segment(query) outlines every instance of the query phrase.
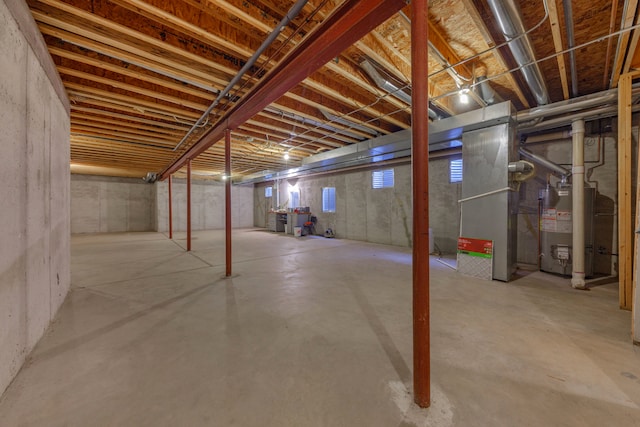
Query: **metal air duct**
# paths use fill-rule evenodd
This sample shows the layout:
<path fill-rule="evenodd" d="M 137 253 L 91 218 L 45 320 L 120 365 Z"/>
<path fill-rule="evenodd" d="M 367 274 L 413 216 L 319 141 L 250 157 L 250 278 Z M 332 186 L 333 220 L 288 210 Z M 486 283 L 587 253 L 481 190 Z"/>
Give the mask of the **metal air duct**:
<path fill-rule="evenodd" d="M 366 59 L 359 64 L 378 87 L 388 92 L 392 95 L 411 106 L 411 96 L 383 77 L 367 59 Z M 429 117 L 433 120 L 440 120 L 442 117 L 432 109 L 430 107 L 428 111 Z"/>
<path fill-rule="evenodd" d="M 548 91 L 540 70 L 538 66 L 535 62 L 535 56 L 531 42 L 527 35 L 526 35 L 519 8 L 515 0 L 488 0 L 488 4 L 497 21 L 500 28 L 516 61 L 521 68 L 523 76 L 535 98 L 538 105 L 545 105 L 549 103 L 549 98 Z"/>
<path fill-rule="evenodd" d="M 525 149 L 526 148 L 518 148 L 518 153 L 523 156 L 544 167 L 550 170 L 564 179 L 566 179 L 571 173 L 570 171 L 543 157 Z"/>
<path fill-rule="evenodd" d="M 573 21 L 572 0 L 563 0 L 563 6 L 565 13 L 565 25 L 567 36 L 569 53 L 570 69 L 571 78 L 572 96 L 574 97 L 578 96 L 578 91 L 577 70 L 575 52 L 574 48 L 575 46 L 575 41 Z"/>
<path fill-rule="evenodd" d="M 491 105 L 505 101 L 491 86 L 485 76 L 478 76 L 477 79 L 481 97 L 487 105 Z"/>

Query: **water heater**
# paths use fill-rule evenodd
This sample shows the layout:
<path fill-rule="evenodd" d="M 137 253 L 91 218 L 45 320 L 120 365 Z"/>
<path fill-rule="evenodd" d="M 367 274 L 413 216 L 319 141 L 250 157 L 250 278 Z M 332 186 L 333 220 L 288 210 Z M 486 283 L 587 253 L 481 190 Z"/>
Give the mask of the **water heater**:
<path fill-rule="evenodd" d="M 540 267 L 542 271 L 564 275 L 572 275 L 572 255 L 573 251 L 572 244 L 573 222 L 572 191 L 571 184 L 560 182 L 556 188 L 550 186 L 540 191 L 541 208 L 540 223 L 540 256 L 541 260 Z M 595 188 L 584 187 L 585 247 L 585 277 L 593 276 L 594 252 L 594 210 Z"/>

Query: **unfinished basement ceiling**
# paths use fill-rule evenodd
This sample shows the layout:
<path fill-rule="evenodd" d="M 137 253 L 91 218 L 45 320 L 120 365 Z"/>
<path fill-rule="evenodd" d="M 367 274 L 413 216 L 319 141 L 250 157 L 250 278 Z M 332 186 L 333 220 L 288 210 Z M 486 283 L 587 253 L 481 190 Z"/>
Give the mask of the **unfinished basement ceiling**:
<path fill-rule="evenodd" d="M 212 128 L 216 123 L 298 45 L 325 24 L 330 16 L 351 3 L 346 1 L 310 0 L 241 79 L 191 134 L 184 137 L 293 6 L 293 1 L 199 0 L 27 0 L 71 99 L 71 171 L 77 173 L 140 177 L 164 171 Z M 429 2 L 429 77 L 433 113 L 450 116 L 503 99 L 511 101 L 519 111 L 537 106 L 541 100 L 522 73 L 518 59 L 504 43 L 505 37 L 495 14 L 518 9 L 546 89 L 550 103 L 616 87 L 619 75 L 640 63 L 636 53 L 637 31 L 606 37 L 636 23 L 638 1 L 584 0 L 566 1 L 573 7 L 569 16 L 561 0 L 433 0 Z M 411 9 L 408 5 L 232 132 L 232 173 L 235 177 L 296 166 L 302 158 L 410 127 L 410 43 Z M 192 161 L 194 177 L 219 177 L 224 169 L 224 141 L 218 141 Z M 484 98 L 478 83 L 486 78 L 495 93 Z M 461 104 L 458 92 L 471 87 L 469 103 Z M 403 92 L 393 95 L 379 85 L 381 80 Z M 575 45 L 574 81 L 570 55 L 564 52 Z M 567 39 L 567 21 L 573 29 L 574 41 Z"/>

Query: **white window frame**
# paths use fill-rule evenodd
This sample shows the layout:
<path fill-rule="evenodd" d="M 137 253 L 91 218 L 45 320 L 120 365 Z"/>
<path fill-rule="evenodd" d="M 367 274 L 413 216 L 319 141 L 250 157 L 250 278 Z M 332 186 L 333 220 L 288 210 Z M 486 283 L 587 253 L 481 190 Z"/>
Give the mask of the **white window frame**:
<path fill-rule="evenodd" d="M 300 206 L 300 192 L 298 191 L 290 191 L 289 196 L 289 208 L 294 209 Z"/>
<path fill-rule="evenodd" d="M 382 170 L 372 171 L 372 189 L 393 188 L 394 186 L 394 169 L 392 168 L 390 169 L 386 169 Z"/>
<path fill-rule="evenodd" d="M 329 213 L 336 213 L 336 191 L 335 187 L 322 187 L 322 212 Z"/>
<path fill-rule="evenodd" d="M 449 165 L 449 183 L 458 183 L 462 182 L 463 178 L 463 162 L 462 158 L 455 158 L 450 160 Z"/>

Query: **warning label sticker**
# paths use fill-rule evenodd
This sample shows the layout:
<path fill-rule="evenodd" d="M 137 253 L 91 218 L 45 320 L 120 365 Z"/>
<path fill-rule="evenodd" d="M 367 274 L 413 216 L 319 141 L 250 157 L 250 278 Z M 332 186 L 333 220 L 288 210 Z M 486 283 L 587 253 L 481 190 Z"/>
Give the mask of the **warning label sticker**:
<path fill-rule="evenodd" d="M 541 223 L 540 225 L 541 231 L 549 232 L 568 233 L 572 233 L 572 215 L 571 211 L 566 211 L 554 209 L 543 209 L 541 219 Z"/>

